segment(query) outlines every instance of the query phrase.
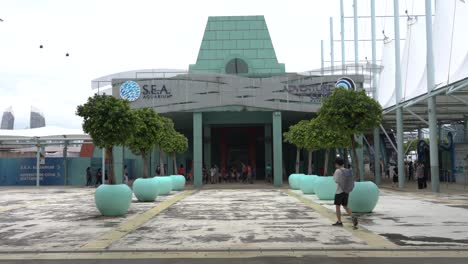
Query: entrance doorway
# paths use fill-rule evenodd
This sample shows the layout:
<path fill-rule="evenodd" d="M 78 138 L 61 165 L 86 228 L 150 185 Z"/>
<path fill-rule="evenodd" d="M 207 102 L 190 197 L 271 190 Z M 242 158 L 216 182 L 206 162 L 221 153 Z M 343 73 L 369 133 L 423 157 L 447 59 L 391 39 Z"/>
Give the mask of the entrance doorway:
<path fill-rule="evenodd" d="M 256 180 L 265 180 L 265 154 L 264 131 L 264 126 L 233 126 L 231 127 L 211 127 L 211 164 L 215 164 L 222 170 L 228 171 L 233 168 L 238 169 L 242 167 L 242 164 L 249 165 L 255 170 L 256 176 Z"/>

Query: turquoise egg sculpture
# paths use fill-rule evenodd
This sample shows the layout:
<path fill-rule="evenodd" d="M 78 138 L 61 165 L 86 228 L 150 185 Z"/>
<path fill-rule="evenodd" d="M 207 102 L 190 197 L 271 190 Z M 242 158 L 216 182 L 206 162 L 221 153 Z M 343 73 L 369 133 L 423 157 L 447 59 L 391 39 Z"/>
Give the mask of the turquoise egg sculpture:
<path fill-rule="evenodd" d="M 374 183 L 370 181 L 365 181 L 363 182 L 356 182 L 353 190 L 349 196 L 348 206 L 353 212 L 360 213 L 368 213 L 372 212 L 377 204 L 379 197 L 380 192 L 378 186 Z"/>
<path fill-rule="evenodd" d="M 329 177 L 317 177 L 317 178 L 314 183 L 315 183 L 314 189 L 315 193 L 320 200 L 334 200 L 334 198 L 336 191 L 337 185 L 332 176 L 327 176 Z"/>

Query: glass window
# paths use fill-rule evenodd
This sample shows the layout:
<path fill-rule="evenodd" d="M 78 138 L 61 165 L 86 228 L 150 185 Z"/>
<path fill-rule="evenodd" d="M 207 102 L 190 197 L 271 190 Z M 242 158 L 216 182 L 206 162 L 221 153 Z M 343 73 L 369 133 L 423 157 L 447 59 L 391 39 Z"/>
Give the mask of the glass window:
<path fill-rule="evenodd" d="M 227 63 L 226 66 L 225 70 L 227 74 L 243 74 L 248 73 L 248 64 L 243 60 L 238 58 L 234 58 Z"/>

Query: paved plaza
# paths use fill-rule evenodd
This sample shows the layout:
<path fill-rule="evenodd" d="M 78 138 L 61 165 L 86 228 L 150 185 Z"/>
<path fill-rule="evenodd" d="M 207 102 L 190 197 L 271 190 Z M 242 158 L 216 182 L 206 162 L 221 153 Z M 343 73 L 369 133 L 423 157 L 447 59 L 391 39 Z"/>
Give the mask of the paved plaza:
<path fill-rule="evenodd" d="M 261 187 L 255 188 L 250 185 L 246 189 L 213 188 L 175 192 L 165 196 L 159 196 L 154 203 L 141 203 L 134 199 L 127 216 L 114 218 L 101 216 L 94 205 L 94 188 L 27 187 L 21 188 L 1 188 L 0 193 L 0 260 L 39 259 L 55 259 L 75 257 L 79 259 L 87 259 L 96 257 L 114 259 L 131 257 L 137 259 L 168 258 L 167 263 L 177 263 L 176 258 L 237 258 L 241 257 L 266 258 L 270 256 L 297 257 L 306 258 L 311 256 L 332 257 L 396 257 L 468 257 L 468 194 L 434 194 L 381 190 L 379 202 L 373 213 L 360 215 L 360 228 L 354 231 L 348 218 L 343 227 L 331 227 L 335 219 L 332 201 L 319 201 L 315 195 L 304 195 L 299 191 Z M 292 261 L 283 263 L 302 263 Z"/>

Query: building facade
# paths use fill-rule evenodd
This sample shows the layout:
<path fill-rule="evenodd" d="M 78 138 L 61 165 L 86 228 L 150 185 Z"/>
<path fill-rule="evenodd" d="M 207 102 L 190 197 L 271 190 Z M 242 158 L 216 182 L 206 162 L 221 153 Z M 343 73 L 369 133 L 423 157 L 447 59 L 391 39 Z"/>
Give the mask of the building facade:
<path fill-rule="evenodd" d="M 168 70 L 141 70 L 119 73 L 99 78 L 93 81 L 93 88 L 112 87 L 112 95 L 129 100 L 131 108 L 151 107 L 161 115 L 169 117 L 174 121 L 176 129 L 187 136 L 190 146 L 187 153 L 177 156 L 178 162 L 193 173 L 195 186 L 200 187 L 202 183 L 202 170 L 203 166 L 209 169 L 213 164 L 224 170 L 248 163 L 257 170 L 257 179 L 265 178 L 265 168 L 270 165 L 273 170 L 273 181 L 275 186 L 280 186 L 289 168 L 294 166 L 294 152 L 290 146 L 283 144 L 282 134 L 292 125 L 301 120 L 313 118 L 321 105 L 322 100 L 331 94 L 337 81 L 342 75 L 325 75 L 286 73 L 284 64 L 278 62 L 265 20 L 263 16 L 229 16 L 225 17 L 209 17 L 196 63 L 190 65 L 188 71 Z M 152 172 L 160 155 L 160 151 L 154 150 L 152 157 Z M 347 76 L 353 79 L 358 87 L 362 86 L 363 76 Z"/>

